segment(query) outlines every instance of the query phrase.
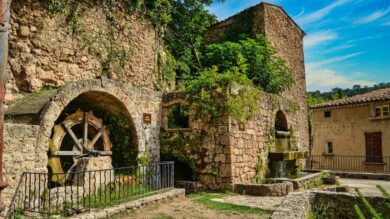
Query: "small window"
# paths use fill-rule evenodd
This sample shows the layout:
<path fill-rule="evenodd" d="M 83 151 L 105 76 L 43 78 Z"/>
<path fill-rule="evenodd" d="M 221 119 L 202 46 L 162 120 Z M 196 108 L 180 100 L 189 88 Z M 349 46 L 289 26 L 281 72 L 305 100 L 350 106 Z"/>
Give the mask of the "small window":
<path fill-rule="evenodd" d="M 375 117 L 377 118 L 381 117 L 382 111 L 381 107 L 375 107 Z"/>
<path fill-rule="evenodd" d="M 390 114 L 389 105 L 385 105 L 381 106 L 375 106 L 374 114 L 375 118 L 385 118 L 390 116 Z"/>
<path fill-rule="evenodd" d="M 325 111 L 324 114 L 325 119 L 326 118 L 330 118 L 331 116 L 331 111 Z"/>
<path fill-rule="evenodd" d="M 387 105 L 388 106 L 383 106 L 382 111 L 383 117 L 389 117 L 389 106 Z"/>
<path fill-rule="evenodd" d="M 333 143 L 331 142 L 326 142 L 325 147 L 325 154 L 333 154 Z"/>

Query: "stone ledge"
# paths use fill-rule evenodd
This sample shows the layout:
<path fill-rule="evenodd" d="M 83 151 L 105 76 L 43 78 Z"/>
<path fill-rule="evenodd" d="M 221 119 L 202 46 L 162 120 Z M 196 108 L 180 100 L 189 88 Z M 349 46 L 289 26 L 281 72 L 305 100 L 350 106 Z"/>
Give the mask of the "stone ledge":
<path fill-rule="evenodd" d="M 90 218 L 99 219 L 108 218 L 126 211 L 129 210 L 134 210 L 142 206 L 153 204 L 157 203 L 164 200 L 171 199 L 177 197 L 182 197 L 186 194 L 184 189 L 174 189 L 170 189 L 164 190 L 154 195 L 149 196 L 145 197 L 132 201 L 115 206 L 103 209 L 91 209 L 91 212 L 81 214 L 73 216 L 67 218 L 74 219 L 86 219 Z"/>
<path fill-rule="evenodd" d="M 285 196 L 287 195 L 294 190 L 293 183 L 289 182 L 281 182 L 283 183 L 265 184 L 234 184 L 234 192 L 240 194 L 244 195 L 265 196 Z"/>
<path fill-rule="evenodd" d="M 382 173 L 377 173 L 359 172 L 352 172 L 334 171 L 330 171 L 331 174 L 334 175 L 338 176 L 342 178 L 360 179 L 364 179 L 381 180 L 390 181 L 390 174 Z"/>

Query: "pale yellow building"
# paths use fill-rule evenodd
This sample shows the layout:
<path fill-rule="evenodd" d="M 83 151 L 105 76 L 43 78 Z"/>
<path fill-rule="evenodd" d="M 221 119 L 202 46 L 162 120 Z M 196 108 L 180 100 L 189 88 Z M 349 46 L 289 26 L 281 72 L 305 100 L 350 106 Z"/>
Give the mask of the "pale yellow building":
<path fill-rule="evenodd" d="M 312 112 L 312 144 L 311 153 L 313 156 L 312 168 L 343 170 L 390 172 L 390 114 L 389 110 L 390 100 L 390 88 L 379 90 L 364 94 L 316 105 L 311 108 Z"/>

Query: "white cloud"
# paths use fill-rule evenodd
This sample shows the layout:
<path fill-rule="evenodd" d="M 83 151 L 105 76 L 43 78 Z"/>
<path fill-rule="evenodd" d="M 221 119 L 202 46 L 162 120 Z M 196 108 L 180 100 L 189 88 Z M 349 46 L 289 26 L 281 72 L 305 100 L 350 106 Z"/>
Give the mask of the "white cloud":
<path fill-rule="evenodd" d="M 390 26 L 390 21 L 388 21 L 382 24 L 382 25 L 386 26 Z"/>
<path fill-rule="evenodd" d="M 354 24 L 365 24 L 373 22 L 381 18 L 386 15 L 390 12 L 390 7 L 387 7 L 389 8 L 378 10 L 376 11 L 367 16 L 361 18 L 355 21 Z"/>
<path fill-rule="evenodd" d="M 324 66 L 324 65 L 329 64 L 346 60 L 354 57 L 358 55 L 362 54 L 362 52 L 357 52 L 349 54 L 348 54 L 341 56 L 334 57 L 326 59 L 320 61 L 307 63 L 306 66 L 311 69 L 312 69 Z"/>
<path fill-rule="evenodd" d="M 305 13 L 305 10 L 303 6 L 301 9 L 301 10 L 297 15 L 293 16 L 294 20 L 296 20 L 297 19 Z"/>
<path fill-rule="evenodd" d="M 304 16 L 297 18 L 297 22 L 301 25 L 305 25 L 319 20 L 323 18 L 327 15 L 334 9 L 345 4 L 349 2 L 351 2 L 351 0 L 336 0 L 336 1 L 329 5 L 319 10 L 313 12 Z"/>
<path fill-rule="evenodd" d="M 322 31 L 314 33 L 308 34 L 304 39 L 304 44 L 305 48 L 316 46 L 327 41 L 330 41 L 338 38 L 338 37 L 337 33 L 327 30 L 329 31 Z"/>
<path fill-rule="evenodd" d="M 348 75 L 348 78 L 340 73 L 330 69 L 324 68 L 318 69 L 314 69 L 307 66 L 307 82 L 308 90 L 312 91 L 317 90 L 324 91 L 328 91 L 335 87 L 344 88 L 350 88 L 354 85 L 358 84 L 364 86 L 371 86 L 376 83 L 373 81 L 361 79 L 363 75 L 360 72 L 353 74 Z"/>

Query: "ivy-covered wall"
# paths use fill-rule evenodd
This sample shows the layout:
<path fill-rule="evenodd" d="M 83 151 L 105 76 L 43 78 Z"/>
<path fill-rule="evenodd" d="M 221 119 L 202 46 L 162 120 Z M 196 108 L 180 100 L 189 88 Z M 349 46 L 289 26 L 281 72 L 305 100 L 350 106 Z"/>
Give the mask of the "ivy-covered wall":
<path fill-rule="evenodd" d="M 264 93 L 257 98 L 257 103 L 260 109 L 252 118 L 242 124 L 231 118 L 225 118 L 216 123 L 206 123 L 190 113 L 189 128 L 186 132 L 201 133 L 201 140 L 197 146 L 203 149 L 200 153 L 193 150 L 185 150 L 184 153 L 187 157 L 189 162 L 194 162 L 198 167 L 199 180 L 210 189 L 229 189 L 235 183 L 263 182 L 268 174 L 268 152 L 274 148 L 275 119 L 276 113 L 280 110 L 285 114 L 289 129 L 293 134 L 291 138 L 292 150 L 308 151 L 309 144 L 306 96 L 306 89 L 303 47 L 303 41 L 304 33 L 280 7 L 265 3 L 261 3 L 211 27 L 205 34 L 205 40 L 207 44 L 226 40 L 235 41 L 237 36 L 244 34 L 251 37 L 261 33 L 269 40 L 276 49 L 279 55 L 286 61 L 286 65 L 292 70 L 295 83 L 291 88 L 278 95 Z M 164 97 L 167 102 L 173 103 L 177 102 L 168 97 Z M 167 127 L 166 122 L 163 116 L 162 127 Z M 167 115 L 167 103 L 162 114 Z M 160 146 L 163 147 L 170 147 L 169 142 Z M 172 97 L 178 97 L 177 93 Z"/>
<path fill-rule="evenodd" d="M 163 96 L 162 124 L 163 130 L 160 136 L 161 158 L 170 160 L 175 159 L 181 163 L 176 165 L 176 168 L 181 168 L 181 165 L 188 165 L 192 176 L 183 180 L 198 180 L 202 183 L 209 189 L 231 189 L 234 183 L 263 183 L 268 175 L 268 152 L 274 149 L 275 119 L 277 111 L 282 111 L 285 115 L 287 119 L 287 124 L 294 134 L 291 138 L 292 149 L 297 150 L 302 143 L 296 136 L 296 128 L 300 122 L 297 116 L 300 110 L 296 102 L 290 101 L 282 97 L 265 93 L 258 97 L 257 102 L 260 108 L 253 118 L 244 123 L 240 123 L 231 118 L 224 118 L 212 123 L 205 122 L 193 113 L 190 113 L 189 120 L 189 127 L 185 129 L 169 129 L 167 123 L 167 118 L 170 106 L 180 103 L 186 105 L 184 96 L 179 93 L 170 93 Z M 306 150 L 302 148 L 298 150 Z"/>
<path fill-rule="evenodd" d="M 235 40 L 235 38 L 242 34 L 249 36 L 253 36 L 257 34 L 263 34 L 272 44 L 276 48 L 277 52 L 286 62 L 286 64 L 292 71 L 294 79 L 294 85 L 282 93 L 280 96 L 291 102 L 294 102 L 297 108 L 299 109 L 293 119 L 298 121 L 292 127 L 296 132 L 300 148 L 308 150 L 309 144 L 308 122 L 307 113 L 306 78 L 304 61 L 303 40 L 305 33 L 281 7 L 266 3 L 260 3 L 233 16 L 224 21 L 218 23 L 211 27 L 205 34 L 205 42 L 208 44 L 223 40 Z"/>
<path fill-rule="evenodd" d="M 14 0 L 12 6 L 12 13 L 10 39 L 9 82 L 7 86 L 7 95 L 6 100 L 8 104 L 25 92 L 32 92 L 44 87 L 60 87 L 66 84 L 80 80 L 91 79 L 101 76 L 105 76 L 111 79 L 134 84 L 140 86 L 154 89 L 160 85 L 159 71 L 157 67 L 157 60 L 160 49 L 155 30 L 148 19 L 137 13 L 129 13 L 123 1 L 114 1 L 113 5 L 103 1 L 73 1 L 58 8 L 52 5 L 56 2 L 70 2 L 68 1 L 52 1 Z"/>

